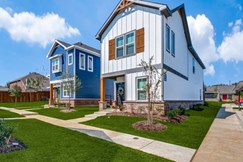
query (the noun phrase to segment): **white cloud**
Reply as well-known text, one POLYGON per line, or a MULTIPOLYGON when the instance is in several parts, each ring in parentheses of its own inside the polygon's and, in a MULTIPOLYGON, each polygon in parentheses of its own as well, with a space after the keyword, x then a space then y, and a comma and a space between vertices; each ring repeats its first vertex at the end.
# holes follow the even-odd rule
POLYGON ((227 24, 229 25, 227 26, 231 27, 235 24, 232 22, 231 22, 227 24))
POLYGON ((215 72, 213 62, 217 61, 219 58, 219 56, 217 52, 217 48, 215 44, 214 38, 215 34, 214 28, 212 24, 208 18, 203 14, 201 15, 197 15, 195 19, 191 16, 187 17, 188 23, 190 30, 191 35, 193 44, 195 49, 204 63, 206 67, 205 75, 206 74, 214 75, 215 72))
POLYGON ((214 39, 215 33, 214 28, 210 20, 203 14, 201 15, 197 15, 195 19, 191 16, 187 17, 191 35, 193 44, 200 57, 204 63, 206 67, 205 75, 214 75, 215 71, 215 69, 213 63, 219 60, 223 60, 226 63, 232 61, 236 62, 243 61, 243 47, 242 43, 243 39, 243 33, 242 26, 243 24, 242 19, 239 19, 234 22, 232 22, 228 23, 228 25, 231 29, 230 33, 227 33, 223 32, 223 39, 220 45, 217 47, 214 39))
POLYGON ((242 24, 242 20, 240 19, 239 19, 235 21, 234 26, 232 26, 232 31, 224 37, 224 38, 221 44, 218 49, 218 51, 222 60, 224 60, 224 62, 234 61, 235 62, 243 61, 243 56, 242 58, 243 52, 243 47, 242 43, 243 39, 243 31, 241 28, 242 24))
POLYGON ((45 46, 50 43, 55 39, 61 39, 74 36, 80 35, 80 33, 78 29, 71 26, 66 22, 64 18, 60 17, 58 14, 50 13, 40 16, 35 15, 34 13, 28 12, 14 13, 11 8, 4 9, 0 7, 0 29, 2 28, 8 32, 13 40, 18 41, 23 41, 27 43, 35 43, 39 44, 43 47, 47 47, 45 46))

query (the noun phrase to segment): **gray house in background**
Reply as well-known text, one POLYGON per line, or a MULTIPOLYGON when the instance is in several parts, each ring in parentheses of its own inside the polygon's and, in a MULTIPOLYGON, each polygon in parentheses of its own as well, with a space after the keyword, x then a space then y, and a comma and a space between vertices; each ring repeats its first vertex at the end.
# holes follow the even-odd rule
POLYGON ((226 102, 231 101, 235 101, 235 93, 236 95, 235 89, 236 85, 234 84, 232 85, 218 85, 208 86, 206 87, 205 96, 205 100, 208 101, 222 101, 226 102))
POLYGON ((0 86, 0 92, 8 92, 9 90, 10 89, 2 86, 0 86))

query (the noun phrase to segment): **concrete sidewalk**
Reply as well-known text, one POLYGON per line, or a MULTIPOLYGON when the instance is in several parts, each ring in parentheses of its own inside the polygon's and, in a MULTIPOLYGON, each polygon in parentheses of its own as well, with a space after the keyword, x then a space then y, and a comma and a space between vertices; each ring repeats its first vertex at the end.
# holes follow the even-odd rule
POLYGON ((206 136, 202 143, 193 160, 193 162, 242 162, 243 160, 243 128, 241 127, 242 121, 239 120, 236 113, 232 108, 230 105, 225 105, 224 104, 225 108, 221 108, 209 131, 206 136))
MULTIPOLYGON (((155 155, 171 160, 179 162, 190 162, 196 151, 197 150, 189 148, 176 145, 158 141, 133 135, 113 131, 95 127, 79 124, 79 122, 84 121, 91 120, 94 118, 93 117, 102 115, 102 113, 97 113, 93 115, 95 116, 90 115, 87 117, 77 119, 69 120, 62 120, 49 117, 45 116, 32 114, 30 115, 24 115, 29 119, 37 119, 41 121, 45 122, 58 126, 66 128, 86 134, 90 136, 95 137, 128 147, 138 150, 143 151, 143 152, 155 155)), ((11 112, 28 114, 27 111, 21 111, 13 109, 11 109, 11 112)))

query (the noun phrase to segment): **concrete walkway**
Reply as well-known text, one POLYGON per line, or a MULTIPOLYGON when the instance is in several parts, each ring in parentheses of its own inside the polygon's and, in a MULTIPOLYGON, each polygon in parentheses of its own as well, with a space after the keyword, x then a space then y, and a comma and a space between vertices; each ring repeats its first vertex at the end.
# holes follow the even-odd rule
POLYGON ((95 127, 84 125, 78 123, 91 120, 99 116, 103 116, 107 114, 107 111, 99 112, 89 115, 87 115, 83 118, 68 120, 62 120, 32 113, 25 110, 20 110, 5 108, 0 108, 1 109, 6 110, 23 115, 28 119, 35 119, 52 124, 58 126, 66 128, 86 134, 90 136, 95 137, 128 147, 145 152, 151 154, 155 155, 171 160, 179 162, 190 162, 196 151, 197 150, 189 148, 171 144, 154 140, 133 135, 113 131, 95 127))
POLYGON ((239 110, 233 110, 231 105, 230 105, 225 104, 221 109, 218 114, 205 138, 202 143, 193 160, 193 162, 242 162, 243 160, 243 129, 242 125, 243 120, 239 120, 239 116, 243 118, 243 113, 238 111, 239 110))

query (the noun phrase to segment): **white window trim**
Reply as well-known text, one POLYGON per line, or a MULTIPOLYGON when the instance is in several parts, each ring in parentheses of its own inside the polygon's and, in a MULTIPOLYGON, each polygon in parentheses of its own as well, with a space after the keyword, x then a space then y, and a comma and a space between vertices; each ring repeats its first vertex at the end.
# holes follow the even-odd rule
POLYGON ((79 69, 81 70, 85 70, 86 66, 85 61, 86 63, 85 59, 86 61, 86 55, 82 53, 80 53, 79 58, 79 69), (82 62, 81 57, 82 56, 84 56, 84 60, 83 58, 84 62, 84 67, 82 69, 81 64, 81 60, 82 62))
POLYGON ((171 46, 170 48, 171 45, 171 42, 170 41, 172 40, 167 40, 168 39, 170 39, 171 35, 170 37, 170 26, 167 24, 166 25, 166 32, 165 36, 166 34, 166 42, 165 40, 166 44, 166 48, 167 52, 171 53, 170 52, 171 48, 170 50, 171 46), (169 29, 168 33, 167 31, 167 29, 169 29), (169 34, 168 36, 167 34, 168 34, 169 34), (168 43, 169 43, 169 44, 168 45, 168 43))
POLYGON ((94 62, 93 56, 88 56, 88 62, 87 60, 88 65, 87 68, 88 66, 88 71, 91 72, 93 72, 94 62), (92 64, 91 65, 89 64, 89 60, 91 57, 92 61, 92 64), (90 65, 91 66, 92 66, 90 71, 89 67, 90 69, 90 65))
MULTIPOLYGON (((52 71, 52 73, 58 73, 62 71, 61 69, 62 61, 61 63, 62 60, 61 59, 63 58, 59 57, 57 58, 55 58, 51 60, 51 63, 52 67, 51 65, 52 71), (57 61, 58 68, 53 70, 54 64, 53 63, 56 59, 57 61)), ((55 64, 55 66, 56 66, 56 65, 55 64)))
MULTIPOLYGON (((69 97, 68 91, 69 90, 64 90, 65 82, 62 86, 63 96, 64 98, 71 97, 70 95, 69 97), (67 94, 66 96, 64 92, 66 91, 66 95, 67 94)), ((71 95, 71 92, 70 93, 71 95)))
POLYGON ((127 56, 134 55, 136 52, 136 32, 134 31, 130 32, 125 34, 125 41, 124 39, 125 43, 124 45, 125 47, 125 56, 127 56), (128 35, 133 33, 134 35, 134 40, 132 43, 128 43, 127 45, 126 39, 127 35, 128 35), (127 46, 132 44, 133 44, 134 44, 134 53, 130 54, 127 54, 127 50, 126 52, 127 49, 127 46))
POLYGON ((135 83, 136 87, 136 100, 139 101, 147 101, 147 93, 145 89, 146 97, 146 99, 144 100, 139 100, 138 97, 138 90, 139 92, 138 85, 138 80, 142 79, 146 79, 146 83, 148 78, 144 76, 142 77, 137 77, 136 80, 136 85, 135 83))
POLYGON ((68 55, 68 65, 73 65, 73 53, 69 54, 68 55), (69 57, 72 57, 71 64, 69 61, 69 57))

